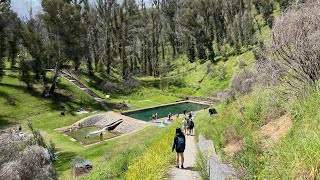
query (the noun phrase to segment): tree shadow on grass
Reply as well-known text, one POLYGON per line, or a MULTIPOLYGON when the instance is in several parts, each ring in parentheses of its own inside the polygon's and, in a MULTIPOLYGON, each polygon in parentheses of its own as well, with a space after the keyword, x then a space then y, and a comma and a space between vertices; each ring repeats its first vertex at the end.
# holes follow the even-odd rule
POLYGON ((58 160, 53 163, 56 169, 56 170, 61 172, 69 170, 71 168, 71 164, 70 163, 71 159, 75 157, 76 155, 77 157, 77 154, 73 152, 60 152, 58 155, 58 160))
POLYGON ((92 98, 88 96, 88 97, 78 96, 74 91, 73 92, 69 86, 62 84, 57 85, 56 93, 48 98, 51 100, 50 108, 56 110, 67 113, 73 116, 77 115, 76 112, 81 108, 91 108, 94 110, 100 110, 100 111, 104 110, 101 105, 92 98))
POLYGON ((20 85, 11 84, 5 83, 0 83, 0 86, 4 86, 10 88, 11 88, 22 91, 31 95, 35 97, 39 97, 37 98, 41 97, 41 96, 40 92, 37 91, 33 88, 27 88, 26 86, 20 85))
POLYGON ((18 123, 10 121, 11 118, 8 116, 0 115, 0 130, 3 130, 9 127, 11 127, 18 124, 18 123))

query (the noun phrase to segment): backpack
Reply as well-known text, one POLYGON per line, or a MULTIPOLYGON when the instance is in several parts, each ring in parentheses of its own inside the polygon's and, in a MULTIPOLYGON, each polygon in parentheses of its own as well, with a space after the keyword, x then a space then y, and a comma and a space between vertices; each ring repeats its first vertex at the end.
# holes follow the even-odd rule
POLYGON ((193 128, 194 126, 194 122, 192 121, 190 121, 190 127, 193 128))
POLYGON ((185 149, 185 141, 183 137, 184 136, 177 136, 178 144, 177 142, 176 151, 179 152, 183 152, 185 149))

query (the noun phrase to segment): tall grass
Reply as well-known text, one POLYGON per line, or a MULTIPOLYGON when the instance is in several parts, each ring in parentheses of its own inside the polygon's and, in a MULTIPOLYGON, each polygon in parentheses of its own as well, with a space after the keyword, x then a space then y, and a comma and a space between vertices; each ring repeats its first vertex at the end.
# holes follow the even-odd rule
POLYGON ((143 179, 147 180, 149 179, 151 180, 162 179, 166 177, 171 164, 174 160, 174 153, 171 152, 171 148, 176 127, 180 127, 180 121, 176 121, 164 132, 163 136, 159 136, 148 148, 145 152, 142 152, 140 156, 130 165, 127 172, 126 179, 131 180, 143 179))
POLYGON ((318 89, 317 91, 309 93, 305 98, 296 100, 291 110, 290 108, 291 113, 294 117, 294 126, 286 138, 277 146, 268 153, 265 154, 265 161, 266 161, 264 169, 259 176, 266 178, 289 179, 320 179, 320 92, 318 89))
POLYGON ((242 97, 235 101, 229 104, 221 104, 217 106, 218 115, 210 117, 207 112, 199 114, 196 118, 197 133, 202 133, 207 138, 214 140, 216 150, 220 153, 225 161, 231 161, 238 170, 238 174, 241 179, 320 179, 320 90, 311 91, 306 93, 303 98, 284 97, 275 90, 264 90, 255 92, 250 95, 242 97), (261 144, 260 140, 257 136, 260 127, 271 120, 275 120, 285 113, 290 113, 293 121, 293 126, 286 136, 281 139, 278 143, 264 151, 261 148, 261 144), (241 151, 232 156, 226 154, 223 150, 226 144, 224 144, 224 132, 226 128, 231 127, 228 125, 234 125, 242 138, 243 146, 241 151), (285 102, 284 99, 291 99, 285 102))

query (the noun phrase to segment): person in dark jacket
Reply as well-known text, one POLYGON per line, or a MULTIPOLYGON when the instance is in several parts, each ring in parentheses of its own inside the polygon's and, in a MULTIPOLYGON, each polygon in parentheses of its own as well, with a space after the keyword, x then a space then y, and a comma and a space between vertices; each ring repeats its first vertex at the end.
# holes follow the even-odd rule
POLYGON ((183 167, 184 159, 184 154, 183 154, 185 149, 186 143, 185 137, 180 128, 176 128, 176 134, 174 138, 174 141, 172 147, 172 153, 175 149, 176 151, 176 163, 177 163, 176 167, 179 168, 179 156, 181 159, 181 167, 183 170, 184 166, 183 167))

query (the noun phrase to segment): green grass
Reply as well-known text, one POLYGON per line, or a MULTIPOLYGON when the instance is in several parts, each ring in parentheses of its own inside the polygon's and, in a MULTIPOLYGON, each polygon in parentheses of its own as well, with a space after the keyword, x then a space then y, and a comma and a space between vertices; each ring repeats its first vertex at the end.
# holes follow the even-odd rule
POLYGON ((126 175, 126 179, 130 180, 143 179, 147 179, 154 180, 167 178, 170 166, 174 160, 174 153, 171 152, 172 141, 175 134, 175 128, 180 126, 181 120, 175 120, 175 122, 165 129, 163 134, 155 139, 142 154, 139 155, 136 159, 129 167, 126 175))
MULTIPOLYGON (((89 174, 82 179, 130 179, 134 177, 138 177, 137 173, 139 173, 139 177, 141 177, 137 179, 149 179, 140 175, 147 175, 145 174, 155 173, 155 170, 158 170, 163 173, 161 177, 166 174, 166 170, 170 167, 170 162, 175 158, 171 152, 170 154, 172 139, 174 135, 174 131, 176 124, 174 123, 166 128, 152 127, 148 127, 141 131, 137 133, 114 140, 109 141, 105 144, 106 150, 104 156, 104 158, 100 160, 100 165, 96 168, 89 174), (158 153, 158 155, 152 154, 154 156, 150 156, 152 151, 154 151, 154 153, 158 153), (162 163, 158 164, 154 162, 159 162, 159 156, 162 163), (140 171, 135 171, 137 167, 140 171), (158 160, 151 162, 150 160, 158 160), (153 168, 152 172, 149 168, 153 168), (146 161, 147 158, 149 161, 146 161)), ((154 180, 161 176, 152 176, 154 180)))
POLYGON ((107 104, 111 106, 114 110, 118 111, 116 105, 123 101, 127 102, 128 108, 122 109, 124 110, 131 110, 148 107, 153 106, 157 106, 163 104, 171 103, 176 101, 181 100, 180 98, 170 95, 164 93, 160 90, 143 88, 144 89, 141 89, 137 92, 127 95, 111 94, 110 99, 106 100, 107 104))
MULTIPOLYGON (((71 166, 70 161, 74 156, 81 156, 93 163, 94 171, 87 177, 95 177, 95 174, 103 179, 114 173, 119 172, 119 177, 125 177, 125 173, 124 169, 130 165, 126 163, 129 156, 133 158, 141 154, 143 149, 145 149, 148 143, 154 142, 155 138, 160 138, 167 133, 166 128, 148 127, 136 133, 114 139, 91 146, 85 147, 76 142, 71 141, 68 137, 63 136, 60 132, 53 130, 57 128, 68 126, 92 114, 85 114, 79 115, 75 112, 81 107, 90 108, 97 110, 103 109, 91 98, 73 85, 61 78, 59 84, 57 91, 58 95, 56 98, 44 98, 40 97, 40 89, 39 85, 35 84, 33 90, 28 90, 24 84, 17 80, 17 73, 8 73, 1 82, 0 95, 0 101, 1 105, 0 112, 0 128, 3 129, 17 127, 22 124, 22 130, 27 132, 27 120, 29 119, 33 122, 34 128, 39 129, 47 141, 52 140, 56 145, 58 152, 59 150, 58 159, 54 164, 61 179, 72 179, 70 170, 71 166), (62 111, 61 106, 65 106, 66 115, 61 117, 60 112, 62 111), (119 165, 122 159, 124 163, 119 165), (107 168, 112 166, 112 170, 107 168), (101 173, 106 176, 100 176, 101 173)), ((160 97, 156 97, 150 100, 165 102, 160 97)), ((156 94, 148 94, 148 99, 156 94)), ((147 106, 148 104, 142 105, 147 106)))
MULTIPOLYGON (((176 101, 181 100, 175 93, 170 93, 163 91, 159 90, 159 82, 157 82, 155 87, 147 87, 143 86, 140 88, 129 93, 122 94, 118 92, 110 93, 110 98, 105 100, 106 104, 114 111, 131 110, 149 107, 153 106, 157 106, 163 104, 171 103, 176 101), (118 103, 125 101, 128 106, 128 108, 119 109, 118 103)), ((98 73, 95 74, 95 76, 89 76, 83 73, 72 74, 79 80, 86 85, 101 97, 105 99, 105 95, 97 86, 102 80, 98 73)), ((153 82, 157 80, 157 78, 143 78, 148 83, 153 82)))
MULTIPOLYGON (((92 126, 90 127, 88 127, 82 128, 76 131, 66 132, 67 135, 70 136, 78 141, 79 141, 86 145, 89 144, 95 143, 100 141, 100 133, 94 135, 90 135, 90 137, 85 138, 89 133, 100 130, 102 129, 97 127, 92 126)), ((118 135, 114 133, 109 131, 105 131, 104 133, 103 131, 103 136, 102 140, 106 140, 116 136, 118 135)))
POLYGON ((313 92, 306 93, 304 98, 296 99, 293 102, 289 111, 293 116, 294 124, 292 129, 288 135, 283 139, 281 143, 269 152, 264 154, 263 158, 264 162, 264 167, 259 175, 266 178, 289 179, 319 179, 320 177, 320 128, 319 123, 320 125, 320 92, 319 89, 313 92))
MULTIPOLYGON (((165 84, 164 92, 174 94, 178 97, 189 96, 193 96, 212 97, 212 93, 213 94, 218 91, 222 91, 227 89, 234 74, 240 71, 239 62, 242 61, 246 63, 246 68, 250 67, 253 62, 253 55, 252 51, 247 51, 241 55, 235 56, 230 56, 227 61, 221 61, 212 64, 208 61, 202 64, 197 61, 191 64, 186 57, 182 57, 178 59, 174 62, 173 66, 176 67, 171 73, 167 78, 171 79, 175 79, 180 81, 179 86, 174 85, 178 83, 165 84), (211 69, 208 74, 207 71, 208 69, 211 69), (174 75, 173 77, 169 76, 174 75), (196 69, 192 68, 196 67, 196 69)), ((158 80, 158 85, 162 80, 158 80)), ((153 81, 150 78, 149 81, 153 81)))
POLYGON ((208 112, 199 113, 196 117, 197 134, 202 133, 206 138, 214 140, 216 151, 221 154, 224 160, 231 162, 238 170, 240 178, 245 179, 316 179, 320 177, 320 168, 319 164, 320 154, 318 150, 320 147, 320 139, 319 112, 320 91, 306 93, 304 98, 285 97, 276 88, 272 90, 257 90, 250 95, 240 97, 235 101, 228 104, 224 102, 216 106, 218 113, 216 116, 209 116, 208 112), (261 143, 256 134, 261 126, 270 120, 275 120, 284 112, 290 113, 293 118, 293 127, 286 136, 282 138, 278 144, 267 151, 261 149, 261 143), (227 144, 224 143, 227 138, 231 139, 234 137, 226 136, 225 133, 230 125, 235 126, 243 142, 243 146, 241 151, 235 155, 226 154, 223 149, 227 144))
MULTIPOLYGON (((41 91, 40 86, 36 84, 33 89, 30 90, 26 88, 25 84, 21 82, 17 79, 17 73, 7 72, 7 75, 3 79, 1 83, 0 94, 0 101, 1 105, 0 112, 1 116, 0 129, 3 129, 9 126, 21 124, 26 128, 26 119, 32 119, 35 117, 51 116, 54 120, 58 120, 56 124, 47 128, 55 128, 60 127, 70 118, 76 117, 76 111, 81 107, 90 108, 97 110, 102 110, 102 108, 90 97, 63 79, 60 80, 57 91, 57 97, 53 98, 42 98, 40 95, 41 91), (66 117, 60 117, 60 113, 62 110, 61 106, 65 106, 66 117)), ((44 118, 44 122, 51 124, 55 122, 44 118)), ((77 115, 81 118, 91 114, 86 115, 77 115)), ((70 119, 68 124, 72 122, 70 119)))

